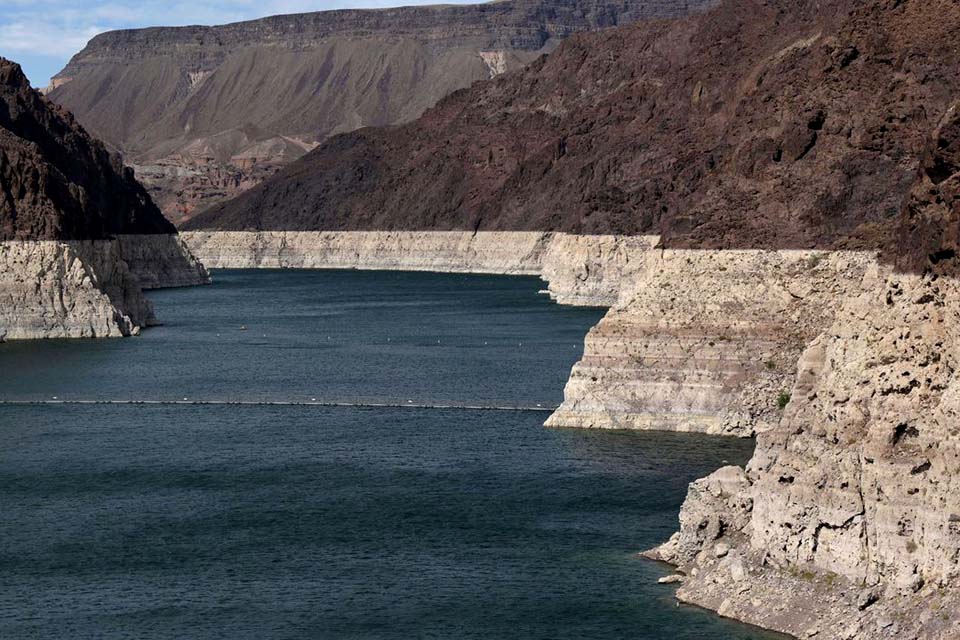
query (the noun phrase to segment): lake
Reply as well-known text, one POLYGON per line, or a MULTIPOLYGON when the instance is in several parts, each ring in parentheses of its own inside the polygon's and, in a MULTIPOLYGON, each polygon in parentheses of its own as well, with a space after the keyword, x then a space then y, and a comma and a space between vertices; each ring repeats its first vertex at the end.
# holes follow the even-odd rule
POLYGON ((672 588, 655 583, 669 569, 636 556, 671 535, 689 482, 725 464, 743 464, 751 455, 753 442, 696 435, 544 429, 544 411, 425 408, 433 405, 544 408, 558 404, 571 366, 581 356, 583 337, 603 311, 558 306, 537 293, 543 284, 535 278, 445 274, 315 271, 217 271, 212 287, 151 292, 162 325, 125 340, 0 344, 0 399, 7 401, 177 401, 183 404, 0 404, 0 638, 49 638, 519 638, 764 639, 776 636, 674 602, 672 588), (319 406, 323 402, 397 407, 319 406))

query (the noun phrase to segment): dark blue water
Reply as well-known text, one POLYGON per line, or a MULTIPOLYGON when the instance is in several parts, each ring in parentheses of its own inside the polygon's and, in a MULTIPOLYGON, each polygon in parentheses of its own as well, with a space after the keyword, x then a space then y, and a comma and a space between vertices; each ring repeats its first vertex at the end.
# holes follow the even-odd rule
MULTIPOLYGON (((0 408, 0 638, 553 638, 750 639, 772 637, 695 609, 675 606, 670 589, 655 584, 665 569, 635 555, 670 535, 689 480, 749 457, 751 442, 695 436, 543 429, 541 413, 285 406, 7 406, 0 408)), ((1 399, 75 398, 144 399, 162 398, 299 400, 360 398, 526 405, 555 403, 587 329, 601 313, 560 307, 537 295, 536 279, 418 274, 333 272, 220 272, 215 287, 158 292, 152 296, 166 325, 131 340, 0 345, 1 399)))

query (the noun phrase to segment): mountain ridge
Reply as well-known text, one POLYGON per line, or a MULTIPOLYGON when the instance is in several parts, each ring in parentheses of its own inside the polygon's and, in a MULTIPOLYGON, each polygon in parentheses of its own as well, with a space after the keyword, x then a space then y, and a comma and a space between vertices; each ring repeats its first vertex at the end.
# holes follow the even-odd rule
POLYGON ((371 125, 387 125, 411 121, 451 91, 525 65, 572 33, 612 26, 650 17, 685 14, 710 4, 712 0, 513 0, 476 5, 450 5, 292 14, 214 27, 166 27, 99 34, 52 80, 48 95, 74 112, 89 129, 124 153, 164 212, 176 222, 261 181, 332 135, 371 125))
MULTIPOLYGON (((960 10, 951 2, 763 2, 725 2, 703 14, 669 21, 651 21, 570 38, 554 53, 517 72, 454 93, 416 121, 396 127, 366 129, 335 137, 263 185, 188 222, 186 229, 274 230, 427 229, 530 230, 661 235, 665 245, 680 248, 775 248, 874 249, 887 246, 903 231, 921 233, 903 218, 905 202, 920 174, 921 160, 941 120, 960 95, 960 53, 948 44, 960 38, 960 10)), ((915 243, 925 246, 948 240, 928 237, 915 243)))

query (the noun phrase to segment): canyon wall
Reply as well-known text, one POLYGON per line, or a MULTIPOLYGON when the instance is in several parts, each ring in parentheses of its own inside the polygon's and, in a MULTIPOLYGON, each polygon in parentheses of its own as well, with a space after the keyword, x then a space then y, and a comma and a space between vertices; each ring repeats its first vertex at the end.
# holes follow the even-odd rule
POLYGON ((162 27, 109 32, 94 37, 51 82, 47 96, 74 112, 84 125, 124 154, 165 214, 176 222, 253 186, 311 150, 330 136, 368 126, 384 126, 413 120, 447 94, 527 64, 570 35, 644 19, 688 14, 710 4, 712 0, 509 0, 485 4, 423 6, 376 10, 347 10, 285 15, 219 26, 162 27))
POLYGON ((143 295, 138 282, 121 257, 119 244, 115 241, 9 241, 0 243, 0 341, 18 339, 115 337, 132 335, 155 320, 152 307, 143 295))
POLYGON ((0 57, 0 281, 0 340, 9 339, 126 336, 155 321, 152 310, 141 289, 209 283, 205 269, 196 261, 129 170, 77 124, 72 115, 33 90, 17 64, 0 57))
POLYGON ((272 232, 201 232, 182 232, 181 237, 198 259, 210 268, 293 268, 395 270, 539 275, 547 281, 550 295, 560 303, 583 306, 610 306, 617 300, 621 283, 629 281, 631 273, 640 267, 657 241, 656 237, 580 236, 539 232, 272 232))
POLYGON ((179 235, 120 235, 116 237, 124 261, 143 289, 152 289, 182 287, 209 284, 211 279, 205 267, 192 253, 179 235))
POLYGON ((549 231, 596 235, 659 235, 666 248, 884 250, 920 262, 949 246, 945 225, 907 219, 902 207, 930 138, 960 96, 960 4, 947 0, 889 2, 885 0, 724 0, 706 12, 667 21, 647 21, 567 39, 554 52, 521 69, 451 94, 414 122, 394 127, 372 127, 334 137, 262 184, 191 219, 182 230, 386 230, 549 231))
POLYGON ((565 402, 548 421, 549 426, 645 429, 691 431, 749 437, 779 421, 781 399, 792 387, 794 364, 805 344, 830 323, 836 300, 859 290, 861 275, 876 258, 874 254, 853 252, 735 250, 731 251, 659 250, 648 252, 643 268, 633 273, 615 306, 587 336, 583 359, 575 365, 565 391, 565 402))
POLYGON ((849 638, 952 638, 960 635, 960 503, 956 489, 960 444, 958 437, 960 283, 953 278, 895 274, 886 268, 868 271, 861 294, 844 299, 833 323, 808 346, 799 361, 797 380, 782 420, 775 428, 760 436, 756 453, 746 470, 729 468, 693 485, 681 516, 681 531, 652 555, 678 565, 687 576, 678 594, 682 600, 718 610, 723 614, 802 637, 849 638))
POLYGON ((110 240, 40 241, 0 241, 0 342, 7 340, 61 338, 99 338, 138 335, 141 329, 157 323, 152 306, 143 294, 143 289, 209 284, 210 280, 206 270, 192 256, 175 235, 131 235, 110 240))

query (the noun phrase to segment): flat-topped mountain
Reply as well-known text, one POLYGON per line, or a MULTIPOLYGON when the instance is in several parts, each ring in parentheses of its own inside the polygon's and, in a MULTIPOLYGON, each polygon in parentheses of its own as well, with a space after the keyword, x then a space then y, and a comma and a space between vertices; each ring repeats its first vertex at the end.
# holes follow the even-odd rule
POLYGON ((99 34, 52 81, 48 96, 73 111, 82 124, 125 153, 166 214, 174 221, 252 186, 332 135, 362 127, 388 125, 410 121, 452 91, 526 64, 573 33, 618 25, 646 18, 681 15, 710 4, 713 0, 508 0, 486 4, 430 6, 377 10, 348 10, 279 16, 215 27, 152 28, 99 34))
POLYGON ((175 233, 175 229, 162 215, 130 171, 98 141, 89 136, 69 112, 55 105, 31 88, 19 65, 0 57, 0 236, 0 240, 102 239, 117 234, 148 233, 152 234, 175 233))
MULTIPOLYGON (((291 230, 385 229, 558 230, 579 233, 655 233, 672 247, 858 248, 879 246, 900 223, 905 201, 919 179, 921 192, 927 179, 920 168, 960 89, 960 5, 945 0, 932 2, 750 0, 725 2, 708 12, 683 19, 647 22, 572 38, 526 68, 455 93, 414 122, 398 127, 370 128, 335 137, 263 185, 192 220, 187 228, 291 230)), ((925 251, 935 251, 936 238, 922 241, 925 251)))

